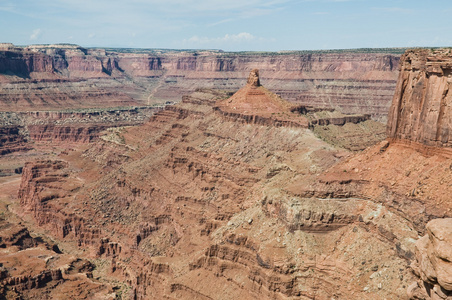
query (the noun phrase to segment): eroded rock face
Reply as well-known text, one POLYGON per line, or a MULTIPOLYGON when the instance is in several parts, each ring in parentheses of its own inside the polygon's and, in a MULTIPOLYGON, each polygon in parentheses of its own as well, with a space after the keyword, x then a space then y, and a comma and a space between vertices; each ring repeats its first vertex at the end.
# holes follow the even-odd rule
MULTIPOLYGON (((8 199, 11 192, 16 189, 10 185, 17 185, 14 181, 0 184, 1 195, 0 200, 1 215, 0 220, 0 299, 68 299, 111 299, 108 295, 113 291, 108 284, 103 284, 93 280, 93 264, 86 259, 86 255, 77 257, 71 254, 63 253, 54 240, 42 234, 36 234, 36 226, 31 226, 22 220, 15 217, 12 208, 15 204, 8 199)), ((37 166, 44 168, 48 167, 51 171, 47 174, 47 184, 51 186, 51 178, 59 173, 55 170, 61 167, 57 164, 49 164, 43 163, 37 166)), ((33 174, 29 173, 26 178, 46 181, 45 169, 33 174)), ((31 194, 37 191, 33 190, 31 194)))
POLYGON ((72 45, 55 45, 37 46, 23 48, 7 46, 0 50, 0 80, 1 84, 0 97, 1 109, 6 111, 92 107, 104 107, 152 104, 168 101, 180 101, 182 95, 192 92, 197 88, 206 88, 235 91, 242 87, 251 69, 259 68, 264 76, 262 80, 270 90, 290 101, 303 105, 312 105, 324 107, 333 107, 345 113, 370 113, 373 118, 385 119, 393 94, 398 72, 397 68, 400 54, 395 53, 325 52, 275 54, 240 54, 209 51, 193 53, 160 51, 140 51, 129 53, 99 49, 87 49, 72 45))
POLYGON ((252 86, 256 87, 260 86, 259 74, 259 70, 257 69, 253 69, 250 73, 249 78, 248 76, 247 84, 252 86))
POLYGON ((450 148, 452 144, 452 133, 450 129, 452 125, 452 95, 449 91, 452 83, 452 56, 448 50, 437 50, 420 49, 407 51, 401 58, 400 71, 398 82, 389 114, 388 125, 388 138, 418 143, 429 146, 450 148))
POLYGON ((42 146, 43 144, 56 143, 60 144, 75 143, 88 143, 97 140, 103 131, 107 129, 142 124, 147 121, 154 112, 163 109, 162 107, 132 107, 103 109, 101 108, 95 109, 56 111, 39 111, 17 112, 0 112, 0 155, 9 154, 15 152, 21 152, 42 146), (39 142, 39 146, 32 143, 39 142))
POLYGON ((27 139, 25 135, 22 131, 23 131, 23 126, 18 125, 14 126, 0 126, 0 155, 2 155, 18 151, 26 150, 30 148, 27 144, 27 139))
POLYGON ((416 260, 412 266, 413 270, 420 279, 411 285, 408 291, 409 299, 452 299, 452 218, 446 218, 444 219, 434 219, 427 224, 427 234, 416 242, 416 260))
POLYGON ((321 173, 347 154, 318 139, 309 129, 299 126, 279 126, 271 122, 244 122, 240 119, 218 113, 214 108, 226 95, 212 91, 193 93, 178 104, 170 106, 152 116, 150 121, 140 127, 128 128, 120 132, 122 143, 105 138, 81 152, 60 156, 59 160, 39 161, 25 165, 19 195, 22 210, 56 239, 81 246, 96 259, 101 259, 103 268, 95 275, 114 284, 121 282, 127 286, 121 297, 141 299, 158 298, 203 299, 385 299, 397 299, 406 294, 404 285, 414 280, 406 262, 417 234, 409 220, 372 201, 351 195, 340 198, 332 194, 319 199, 319 195, 300 194, 290 186, 308 186, 321 173))
POLYGON ((449 120, 452 116, 449 110, 450 102, 448 73, 451 65, 451 57, 448 50, 439 50, 417 49, 408 51, 402 56, 401 70, 389 116, 387 131, 389 139, 360 153, 341 162, 323 174, 320 181, 307 189, 306 193, 316 193, 324 195, 329 193, 342 194, 354 194, 369 197, 401 211, 415 223, 420 232, 424 231, 426 222, 433 218, 450 217, 452 176, 450 166, 450 159, 452 155, 452 145, 449 140, 450 124, 449 120))

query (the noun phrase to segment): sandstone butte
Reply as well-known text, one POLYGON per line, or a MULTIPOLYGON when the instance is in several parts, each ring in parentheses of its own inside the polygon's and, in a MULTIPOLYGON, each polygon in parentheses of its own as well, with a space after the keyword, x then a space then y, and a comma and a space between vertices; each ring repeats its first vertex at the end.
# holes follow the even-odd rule
MULTIPOLYGON (((45 158, 26 162, 21 175, 5 176, 0 182, 0 295, 8 299, 118 299, 448 299, 452 293, 451 238, 451 156, 447 130, 450 117, 448 91, 449 53, 445 50, 408 50, 402 57, 398 82, 388 117, 388 139, 357 153, 336 146, 333 139, 320 139, 314 132, 332 131, 353 141, 352 133, 361 138, 375 133, 364 126, 368 117, 352 118, 286 101, 263 87, 257 69, 251 72, 247 85, 233 95, 215 90, 199 90, 183 98, 181 102, 158 110, 139 126, 121 126, 97 133, 91 143, 80 144, 70 125, 85 118, 62 114, 67 131, 60 128, 53 134, 71 136, 71 143, 49 144, 37 138, 29 145, 47 154, 45 158), (438 121, 428 125, 418 120, 438 121)), ((14 158, 24 160, 22 149, 10 150, 14 158)), ((20 140, 12 140, 8 150, 23 144, 20 140)), ((25 117, 8 115, 8 123, 25 117)), ((117 121, 108 111, 111 124, 117 121)), ((42 121, 33 119, 36 126, 42 121)))
POLYGON ((276 126, 293 126, 308 127, 308 120, 299 113, 296 106, 276 95, 264 87, 260 85, 259 72, 257 69, 253 69, 248 78, 246 85, 235 93, 232 97, 219 101, 215 108, 226 117, 230 117, 234 119, 243 118, 245 121, 260 124, 268 124, 276 126))

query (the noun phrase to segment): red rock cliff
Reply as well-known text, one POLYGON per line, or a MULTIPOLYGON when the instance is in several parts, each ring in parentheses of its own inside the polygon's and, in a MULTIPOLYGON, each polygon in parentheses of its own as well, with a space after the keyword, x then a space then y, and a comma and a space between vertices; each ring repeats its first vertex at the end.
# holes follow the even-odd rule
POLYGON ((29 77, 29 74, 33 72, 42 72, 52 74, 54 73, 55 69, 54 69, 52 57, 43 54, 37 53, 24 53, 12 51, 0 51, 0 73, 12 74, 16 74, 25 77, 29 77))
POLYGON ((269 90, 290 101, 305 105, 339 108, 343 113, 368 113, 377 119, 385 119, 392 97, 397 78, 399 55, 396 51, 342 51, 271 53, 224 53, 212 51, 202 51, 196 52, 137 50, 132 52, 121 50, 109 51, 101 49, 86 49, 73 45, 42 45, 23 48, 11 47, 0 50, 0 82, 4 82, 0 90, 0 102, 4 110, 15 110, 18 106, 24 110, 49 109, 49 106, 62 107, 124 106, 129 105, 160 103, 167 101, 179 101, 182 95, 193 92, 197 88, 204 88, 236 91, 243 86, 250 70, 257 68, 262 72, 262 82, 269 90))
POLYGON ((448 92, 452 84, 452 56, 449 50, 436 50, 419 49, 408 51, 401 57, 400 72, 395 94, 389 113, 387 130, 389 138, 418 143, 429 146, 440 147, 452 147, 452 131, 450 130, 452 123, 452 94, 448 92))

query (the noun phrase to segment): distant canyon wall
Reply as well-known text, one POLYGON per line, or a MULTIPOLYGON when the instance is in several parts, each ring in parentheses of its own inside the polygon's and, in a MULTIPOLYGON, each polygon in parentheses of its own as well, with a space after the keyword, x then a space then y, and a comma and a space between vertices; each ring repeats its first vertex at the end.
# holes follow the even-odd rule
POLYGON ((150 104, 171 101, 179 102, 183 94, 191 93, 197 88, 209 88, 236 91, 244 84, 250 70, 256 68, 260 70, 262 83, 271 90, 290 101, 305 105, 336 108, 345 113, 368 113, 377 119, 385 120, 392 98, 398 74, 399 55, 396 50, 383 52, 378 50, 358 51, 291 52, 285 53, 225 53, 217 51, 199 51, 195 52, 146 50, 114 51, 99 49, 86 49, 73 45, 30 46, 25 48, 4 45, 0 50, 0 101, 4 110, 33 110, 65 107, 106 107, 150 104))

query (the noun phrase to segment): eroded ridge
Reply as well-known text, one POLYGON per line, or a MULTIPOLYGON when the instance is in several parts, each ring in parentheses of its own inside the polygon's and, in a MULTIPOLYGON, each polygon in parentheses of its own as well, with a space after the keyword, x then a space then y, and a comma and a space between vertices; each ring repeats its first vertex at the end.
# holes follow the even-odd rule
POLYGON ((375 299, 375 294, 382 298, 399 298, 406 293, 404 286, 416 279, 409 271, 407 259, 412 256, 413 242, 417 235, 410 221, 382 205, 358 195, 335 193, 322 197, 317 193, 303 193, 297 188, 309 186, 326 170, 350 153, 336 148, 317 138, 309 129, 299 126, 278 126, 272 123, 258 124, 220 117, 213 108, 231 95, 217 92, 198 91, 175 104, 155 113, 145 125, 117 130, 115 139, 106 136, 82 149, 60 154, 57 159, 28 163, 24 169, 19 197, 23 214, 58 241, 62 251, 69 249, 76 255, 86 255, 93 263, 94 280, 101 278, 116 297, 143 299, 151 297, 163 298, 232 299, 296 299, 345 298, 375 299))

